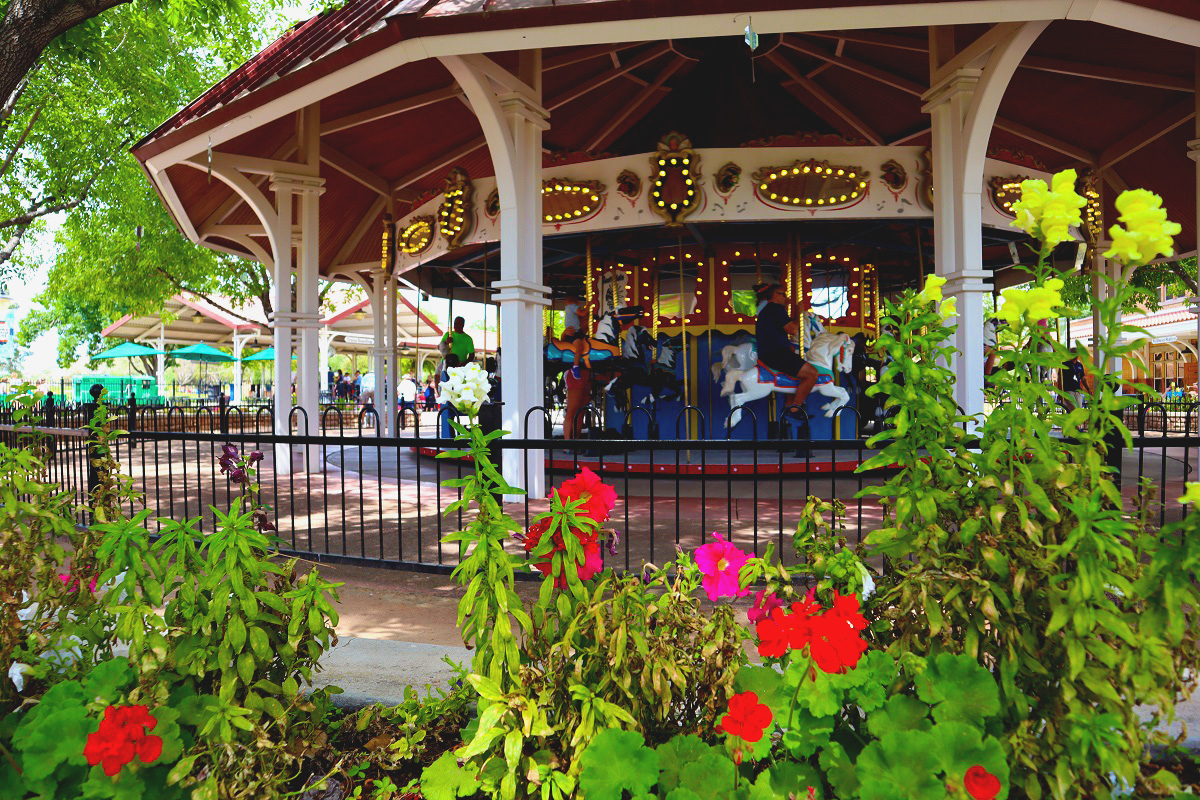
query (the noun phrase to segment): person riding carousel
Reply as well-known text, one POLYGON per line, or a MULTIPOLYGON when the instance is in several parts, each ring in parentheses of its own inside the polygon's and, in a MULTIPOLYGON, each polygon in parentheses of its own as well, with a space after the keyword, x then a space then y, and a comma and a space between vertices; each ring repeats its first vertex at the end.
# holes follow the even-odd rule
POLYGON ((799 324, 791 319, 788 309, 788 294, 777 282, 754 286, 760 308, 755 329, 759 362, 778 374, 797 380, 797 385, 789 410, 793 406, 803 410, 805 401, 818 379, 818 371, 793 349, 790 337, 797 333, 799 324))

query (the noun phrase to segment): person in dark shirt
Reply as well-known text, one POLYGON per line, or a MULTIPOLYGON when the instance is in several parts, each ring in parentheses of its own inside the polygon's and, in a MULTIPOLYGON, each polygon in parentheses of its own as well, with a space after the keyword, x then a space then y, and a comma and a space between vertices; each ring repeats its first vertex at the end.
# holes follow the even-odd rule
POLYGON ((787 293, 779 284, 771 283, 756 287, 758 299, 763 305, 756 322, 756 336, 759 361, 776 372, 796 379, 798 384, 789 408, 795 406, 802 409, 806 398, 816 383, 818 376, 816 369, 806 361, 793 349, 790 338, 798 330, 798 324, 789 318, 787 293))

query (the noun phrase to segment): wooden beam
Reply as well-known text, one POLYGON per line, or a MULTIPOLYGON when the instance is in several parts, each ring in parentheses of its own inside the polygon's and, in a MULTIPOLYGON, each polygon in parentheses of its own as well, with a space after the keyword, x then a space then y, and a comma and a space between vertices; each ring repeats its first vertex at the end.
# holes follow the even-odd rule
POLYGON ((1089 165, 1096 165, 1096 155, 1082 148, 1016 122, 1002 117, 996 117, 994 127, 1000 130, 1008 132, 1028 141, 1045 147, 1089 165))
POLYGON ((1082 63, 1051 58, 1027 55, 1020 64, 1020 68, 1154 88, 1188 92, 1194 91, 1191 79, 1118 67, 1082 63))
POLYGON ((327 144, 323 143, 320 148, 320 160, 381 196, 390 200, 391 196, 390 186, 384 179, 352 158, 327 144))
MULTIPOLYGON (((802 89, 816 99, 824 108, 824 114, 821 108, 813 109, 834 126, 846 132, 856 133, 876 145, 883 145, 883 138, 856 115, 825 90, 802 74, 784 57, 778 53, 773 53, 767 58, 782 70, 798 88, 802 89)), ((786 82, 784 88, 792 89, 786 82)))
POLYGON ((1192 97, 1188 97, 1150 119, 1105 149, 1099 156, 1098 167, 1102 170, 1110 167, 1159 138, 1180 125, 1196 117, 1196 100, 1192 97))
POLYGON ((807 35, 856 43, 874 45, 913 52, 924 53, 928 52, 928 44, 924 38, 918 39, 871 32, 854 31, 817 32, 806 32, 807 35))
POLYGON ((372 226, 377 218, 390 202, 390 198, 378 197, 371 206, 339 250, 330 263, 330 269, 341 267, 343 263, 358 246, 365 235, 372 226))
POLYGON ((595 151, 608 144, 627 128, 626 121, 645 101, 658 92, 665 82, 686 63, 687 59, 677 55, 660 71, 653 81, 640 90, 636 96, 624 105, 623 109, 613 116, 591 140, 584 149, 588 151, 595 151))
POLYGON ((1114 168, 1105 168, 1098 171, 1103 180, 1120 193, 1129 190, 1129 185, 1117 172, 1114 168))
MULTIPOLYGON (((203 235, 203 231, 213 225, 222 223, 235 210, 242 205, 243 199, 239 194, 231 190, 231 195, 216 210, 197 227, 198 234, 203 235)), ((288 159, 298 151, 297 138, 294 134, 272 154, 271 159, 288 159)), ((260 190, 267 181, 266 176, 252 176, 251 181, 260 190)))
POLYGON ((468 142, 441 156, 436 157, 420 168, 392 182, 390 186, 390 192, 394 195, 430 174, 445 168, 466 155, 486 146, 486 139, 482 136, 468 142))
POLYGON ((931 85, 937 85, 947 76, 959 69, 972 68, 988 56, 991 51, 1014 35, 1024 23, 1016 22, 996 23, 986 32, 957 53, 947 61, 941 61, 932 77, 931 85))
POLYGON ((889 146, 896 146, 905 145, 913 140, 931 132, 931 126, 925 126, 917 130, 911 132, 888 143, 889 146))
POLYGON ((783 35, 783 44, 792 49, 823 61, 827 64, 841 68, 872 79, 912 95, 919 97, 927 91, 927 87, 875 66, 861 62, 849 57, 832 54, 819 47, 797 39, 789 35, 783 35))
POLYGON ((543 72, 550 71, 569 66, 596 58, 610 55, 622 50, 645 45, 645 41, 608 44, 577 48, 569 52, 543 59, 543 72))
POLYGON ((603 72, 568 89, 562 94, 554 98, 547 104, 546 108, 552 111, 591 91, 600 87, 632 70, 650 62, 670 51, 670 44, 661 44, 630 60, 618 68, 603 72))
POLYGON ((321 126, 321 136, 327 135, 417 109, 462 95, 461 89, 455 84, 399 100, 325 122, 321 126))

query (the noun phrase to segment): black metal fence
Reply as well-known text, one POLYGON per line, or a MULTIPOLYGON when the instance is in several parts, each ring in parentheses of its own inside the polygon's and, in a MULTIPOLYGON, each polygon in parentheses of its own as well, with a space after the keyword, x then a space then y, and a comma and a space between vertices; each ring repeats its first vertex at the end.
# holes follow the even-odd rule
MULTIPOLYGON (((119 460, 157 517, 198 518, 201 530, 211 530, 214 509, 223 510, 237 503, 242 488, 221 472, 217 462, 224 444, 265 454, 260 466, 261 502, 267 506, 287 550, 312 557, 426 571, 450 570, 458 561, 458 550, 441 539, 467 523, 463 510, 445 515, 461 491, 441 486, 444 479, 461 477, 470 466, 462 460, 435 457, 456 444, 442 435, 445 412, 421 414, 419 427, 412 412, 404 412, 405 430, 398 436, 380 437, 377 415, 372 410, 326 407, 315 422, 293 408, 290 435, 275 435, 270 408, 163 408, 128 406, 121 409, 123 427, 131 432, 118 445, 119 460)), ((894 474, 891 469, 856 470, 874 454, 862 439, 812 441, 786 438, 743 440, 716 438, 701 414, 692 428, 699 439, 668 440, 610 439, 562 440, 547 434, 553 419, 537 408, 528 414, 522 435, 497 441, 497 461, 503 451, 521 451, 525 485, 541 469, 547 491, 588 466, 617 489, 619 500, 608 524, 622 535, 616 551, 605 556, 609 562, 628 569, 673 558, 677 547, 692 549, 718 534, 759 555, 771 541, 785 560, 794 558, 789 539, 809 495, 844 505, 843 534, 856 542, 882 523, 882 509, 874 497, 859 497, 860 492, 894 474)), ((1158 403, 1129 408, 1125 418, 1134 434, 1134 447, 1123 451, 1120 461, 1122 489, 1131 502, 1146 477, 1157 494, 1155 513, 1160 525, 1183 514, 1176 499, 1200 472, 1199 406, 1175 411, 1158 403)), ((91 416, 89 407, 54 408, 47 416, 50 478, 83 499, 88 486, 88 464, 82 427, 91 416)), ((545 498, 527 496, 505 506, 522 527, 549 506, 545 498)), ((0 410, 0 428, 12 437, 11 410, 0 410)))

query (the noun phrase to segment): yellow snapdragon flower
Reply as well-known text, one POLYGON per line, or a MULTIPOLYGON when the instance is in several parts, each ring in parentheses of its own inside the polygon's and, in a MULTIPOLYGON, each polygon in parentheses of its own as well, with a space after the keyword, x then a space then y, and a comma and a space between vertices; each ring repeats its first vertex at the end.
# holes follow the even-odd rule
POLYGON ((1178 502, 1182 504, 1200 504, 1200 482, 1186 482, 1186 492, 1182 497, 1178 498, 1178 502))
POLYGON ((1059 243, 1071 240, 1070 228, 1080 226, 1082 222, 1080 210, 1086 205, 1086 200, 1075 191, 1077 172, 1073 169, 1068 169, 1053 175, 1049 188, 1044 180, 1030 179, 1021 182, 1022 197, 1011 207, 1017 217, 1010 225, 1021 229, 1043 242, 1043 250, 1049 250, 1059 243))
POLYGON ((946 278, 935 276, 927 276, 925 282, 925 286, 916 296, 916 301, 922 305, 941 302, 943 298, 942 291, 942 287, 946 282, 946 278))
POLYGON ((939 309, 939 314, 943 320, 946 320, 957 315, 956 303, 957 299, 956 297, 950 297, 943 301, 939 309))
POLYGON ((1010 325, 1016 326, 1025 321, 1034 324, 1058 315, 1058 310, 1065 307, 1060 293, 1065 283, 1060 279, 1053 277, 1040 286, 1034 286, 1027 290, 1015 289, 1004 290, 1001 294, 1004 301, 1002 306, 990 316, 1005 320, 1010 325))
POLYGON ((1152 260, 1159 254, 1167 256, 1173 255, 1173 236, 1180 233, 1181 227, 1178 223, 1167 221, 1167 211, 1161 207, 1161 197, 1145 189, 1124 191, 1114 203, 1120 213, 1119 220, 1126 226, 1114 225, 1109 230, 1113 248, 1104 253, 1105 257, 1115 257, 1127 266, 1139 266, 1152 260))

